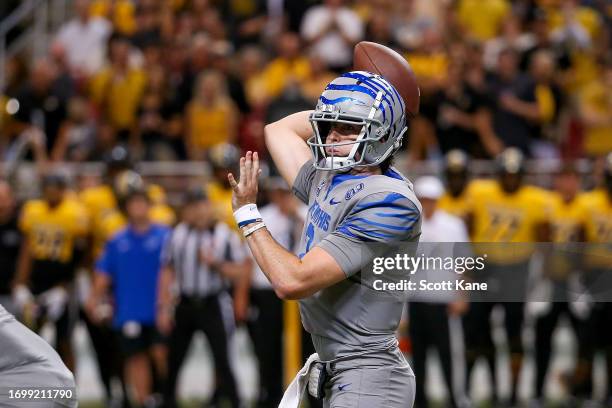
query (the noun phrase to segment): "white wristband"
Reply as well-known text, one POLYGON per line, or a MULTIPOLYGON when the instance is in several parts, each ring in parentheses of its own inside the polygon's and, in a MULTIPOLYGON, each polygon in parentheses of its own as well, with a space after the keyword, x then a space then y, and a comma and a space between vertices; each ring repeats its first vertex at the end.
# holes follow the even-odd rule
POLYGON ((251 227, 243 231, 243 234, 245 238, 252 234, 258 230, 266 227, 265 223, 263 222, 258 222, 258 223, 251 227))
POLYGON ((234 212, 234 216, 237 223, 240 228, 248 224, 262 219, 262 218, 259 212, 256 204, 252 203, 251 204, 247 204, 241 207, 234 212))

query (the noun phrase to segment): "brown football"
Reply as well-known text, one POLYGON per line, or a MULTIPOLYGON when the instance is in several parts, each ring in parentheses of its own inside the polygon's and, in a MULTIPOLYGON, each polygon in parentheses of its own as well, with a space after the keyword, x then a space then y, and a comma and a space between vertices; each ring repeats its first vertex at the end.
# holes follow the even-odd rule
POLYGON ((420 93, 415 75, 407 60, 395 51, 383 45, 374 42, 362 41, 355 46, 354 51, 353 70, 365 71, 379 74, 391 83, 397 90, 403 98, 406 105, 406 113, 409 119, 418 114, 419 109, 420 93))

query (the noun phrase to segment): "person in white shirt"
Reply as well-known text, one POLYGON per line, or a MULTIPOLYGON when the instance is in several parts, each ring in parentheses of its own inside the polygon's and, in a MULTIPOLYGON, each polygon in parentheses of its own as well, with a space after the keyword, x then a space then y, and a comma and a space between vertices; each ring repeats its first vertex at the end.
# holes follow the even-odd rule
POLYGON ((89 12, 90 0, 76 0, 74 3, 75 17, 66 23, 60 28, 55 40, 59 44, 65 49, 68 63, 73 77, 87 77, 92 75, 103 67, 105 60, 107 42, 112 32, 112 26, 110 22, 103 18, 99 17, 90 17, 89 12))
MULTIPOLYGON (((283 349, 282 345, 283 325, 283 302, 276 295, 270 283, 257 264, 253 261, 253 268, 250 298, 250 307, 248 321, 248 329, 254 345, 255 353, 259 362, 259 372, 260 380, 257 407, 277 407, 283 395, 283 349)), ((291 192, 286 182, 281 177, 271 177, 264 186, 270 200, 269 204, 261 208, 260 213, 272 236, 284 247, 290 250, 294 249, 299 241, 307 208, 291 192)))
MULTIPOLYGON (((458 407, 458 396, 463 397, 464 393, 453 389, 453 363, 449 322, 449 317, 458 317, 466 311, 467 305, 461 294, 453 290, 414 290, 409 295, 409 331, 412 342, 413 354, 413 367, 416 378, 426 379, 427 352, 431 349, 437 350, 449 396, 447 407, 458 407)), ((457 217, 437 208, 438 200, 444 193, 444 186, 437 177, 427 176, 415 180, 414 191, 423 208, 423 214, 418 253, 430 257, 452 257, 462 250, 464 245, 455 243, 465 243, 469 241, 467 229, 463 221, 457 217)), ((410 280, 418 285, 422 279, 430 283, 456 280, 461 277, 454 271, 442 270, 418 270, 410 280)), ((426 386, 425 381, 417 381, 415 406, 427 407, 426 386)))
POLYGON ((301 35, 312 47, 313 51, 322 58, 329 68, 339 71, 343 71, 350 66, 352 62, 353 46, 364 37, 364 24, 356 13, 347 7, 343 6, 344 0, 325 0, 322 5, 312 7, 306 13, 302 22, 301 35))

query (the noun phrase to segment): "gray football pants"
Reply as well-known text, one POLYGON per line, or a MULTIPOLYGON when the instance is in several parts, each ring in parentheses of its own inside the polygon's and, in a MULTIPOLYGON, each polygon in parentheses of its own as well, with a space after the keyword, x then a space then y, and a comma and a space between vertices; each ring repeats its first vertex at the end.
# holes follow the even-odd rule
POLYGON ((0 323, 0 406, 10 408, 54 408, 77 407, 77 402, 74 377, 53 348, 43 339, 15 319, 11 318, 0 323), (9 390, 34 390, 43 388, 49 390, 59 389, 65 392, 70 390, 73 398, 65 399, 10 399, 9 390))
POLYGON ((390 350, 336 361, 327 364, 330 378, 326 381, 324 403, 324 408, 413 408, 415 396, 415 377, 413 371, 398 347, 390 350))

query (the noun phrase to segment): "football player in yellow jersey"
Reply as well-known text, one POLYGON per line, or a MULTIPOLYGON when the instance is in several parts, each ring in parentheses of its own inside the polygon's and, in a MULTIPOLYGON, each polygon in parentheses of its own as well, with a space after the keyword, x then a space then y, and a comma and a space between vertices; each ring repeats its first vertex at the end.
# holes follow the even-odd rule
POLYGON ((457 150, 450 150, 445 157, 445 168, 446 190, 445 194, 439 199, 438 204, 439 208, 449 213, 466 220, 470 207, 469 197, 466 190, 468 183, 468 160, 467 156, 463 151, 457 150))
POLYGON ((591 341, 584 335, 588 319, 588 310, 579 307, 568 297, 571 280, 579 278, 575 273, 581 264, 576 262, 578 253, 582 247, 585 237, 586 210, 580 199, 580 179, 575 164, 568 163, 563 166, 555 177, 555 191, 550 193, 551 210, 550 214, 551 240, 554 244, 553 250, 548 252, 546 266, 542 268, 546 286, 552 289, 548 299, 536 299, 546 301, 538 303, 543 307, 534 314, 535 322, 536 394, 537 406, 543 406, 544 387, 552 350, 552 338, 560 317, 564 315, 569 319, 578 339, 578 359, 574 377, 572 381, 573 395, 583 395, 586 381, 590 374, 590 359, 587 345, 591 341))
POLYGON ((233 212, 231 203, 232 195, 232 190, 229 184, 227 177, 230 172, 236 173, 240 156, 240 150, 235 146, 228 144, 219 144, 210 149, 208 153, 208 157, 212 170, 212 180, 207 184, 206 191, 208 196, 215 208, 215 216, 222 221, 236 229, 237 226, 234 220, 233 212))
POLYGON ((585 283, 588 292, 595 301, 588 324, 586 335, 589 340, 589 366, 585 373, 587 380, 586 394, 590 394, 591 389, 588 385, 592 370, 592 358, 596 351, 602 351, 607 361, 608 382, 605 406, 612 406, 612 327, 610 323, 612 319, 612 153, 608 153, 605 159, 604 168, 604 185, 597 189, 584 195, 581 200, 586 209, 586 239, 588 245, 584 262, 585 270, 585 283))
MULTIPOLYGON (((523 184, 524 168, 524 159, 522 153, 517 148, 506 148, 498 158, 498 180, 475 180, 467 187, 471 206, 468 217, 472 238, 475 243, 487 243, 475 246, 475 252, 487 254, 486 268, 475 279, 487 281, 489 289, 481 299, 475 299, 464 320, 466 339, 467 372, 468 378, 478 357, 483 356, 487 359, 494 379, 496 372, 496 356, 490 325, 490 315, 495 305, 500 305, 505 311, 504 321, 509 343, 512 386, 511 405, 516 405, 518 377, 521 369, 523 356, 522 337, 524 300, 527 292, 528 263, 533 250, 526 243, 546 240, 549 235, 546 206, 546 195, 539 189, 523 184)), ((495 389, 496 407, 501 405, 499 390, 495 389)))
POLYGON ((19 226, 25 236, 20 251, 16 277, 13 291, 15 302, 22 311, 26 322, 35 328, 40 328, 45 321, 54 324, 56 329, 56 342, 55 347, 67 366, 72 370, 74 366, 72 351, 70 346, 71 330, 74 321, 69 299, 78 259, 78 255, 88 231, 88 217, 83 207, 76 201, 65 197, 67 181, 61 173, 50 173, 43 178, 43 198, 39 200, 31 200, 25 203, 20 216, 19 226))

